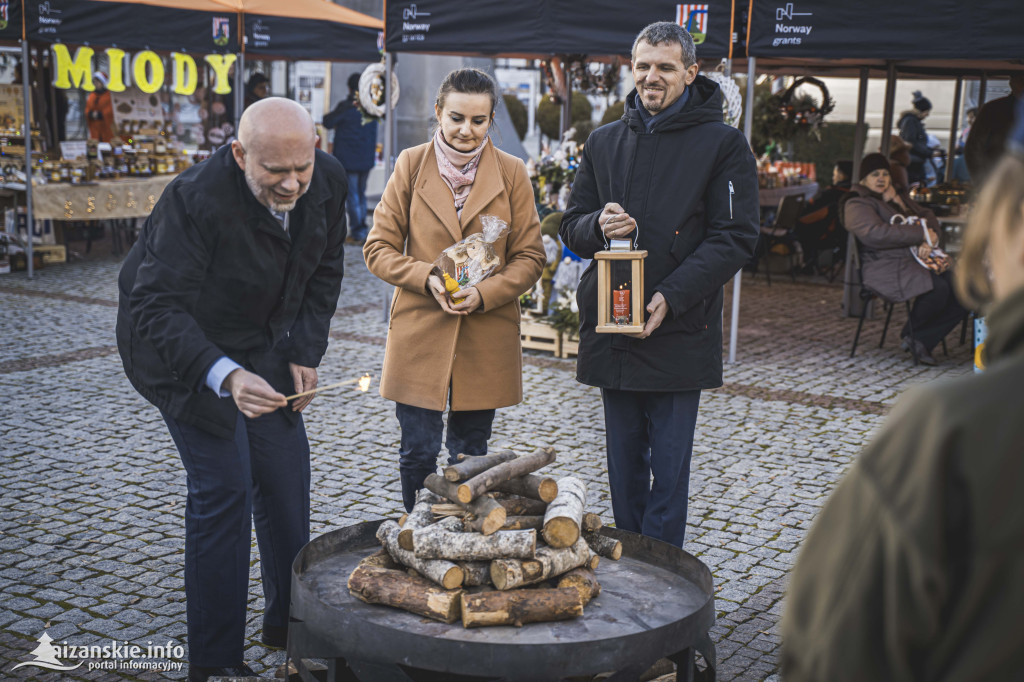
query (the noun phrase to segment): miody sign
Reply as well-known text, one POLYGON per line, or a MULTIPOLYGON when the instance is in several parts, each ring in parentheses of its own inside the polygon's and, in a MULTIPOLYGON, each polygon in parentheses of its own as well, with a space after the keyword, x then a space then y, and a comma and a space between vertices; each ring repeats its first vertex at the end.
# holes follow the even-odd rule
MULTIPOLYGON (((155 93, 164 86, 167 75, 163 59, 153 51, 142 51, 130 56, 123 50, 108 47, 104 51, 109 60, 110 69, 108 89, 113 92, 124 92, 128 86, 126 75, 137 88, 145 93, 155 93)), ((93 79, 93 57, 95 52, 92 48, 84 46, 78 48, 72 58, 67 45, 58 43, 51 46, 54 58, 54 87, 62 89, 78 88, 90 92, 95 90, 93 79)), ((198 79, 198 69, 195 59, 188 54, 171 53, 172 65, 172 91, 178 94, 191 95, 196 91, 198 79)), ((218 94, 227 94, 231 92, 229 70, 237 58, 234 54, 209 54, 202 58, 213 70, 215 75, 213 91, 218 94)))

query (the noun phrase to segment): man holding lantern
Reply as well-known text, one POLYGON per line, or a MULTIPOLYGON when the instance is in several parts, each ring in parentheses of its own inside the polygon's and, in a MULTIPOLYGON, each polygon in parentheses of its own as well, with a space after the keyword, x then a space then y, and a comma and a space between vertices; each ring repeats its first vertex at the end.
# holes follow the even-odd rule
POLYGON ((743 134, 723 122, 722 92, 716 83, 698 74, 694 43, 688 32, 672 22, 660 22, 648 26, 638 35, 632 50, 632 68, 636 89, 627 97, 623 119, 597 129, 588 139, 559 233, 566 246, 586 259, 607 248, 610 239, 631 239, 637 248, 646 250, 643 299, 648 315, 642 332, 630 335, 596 332, 598 288, 595 264, 583 274, 577 295, 581 319, 577 381, 601 388, 605 414, 607 453, 615 525, 681 546, 685 535, 690 460, 701 389, 722 386, 722 287, 753 254, 760 230, 756 163, 743 134))

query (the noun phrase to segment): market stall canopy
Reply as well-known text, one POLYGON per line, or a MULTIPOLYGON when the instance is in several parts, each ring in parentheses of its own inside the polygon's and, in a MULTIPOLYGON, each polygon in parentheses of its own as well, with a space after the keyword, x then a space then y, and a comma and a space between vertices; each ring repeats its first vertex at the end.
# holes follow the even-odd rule
POLYGON ((27 39, 41 42, 98 45, 123 49, 212 53, 233 53, 239 51, 239 15, 224 5, 210 0, 24 0, 27 39))
POLYGON ((969 60, 1024 60, 1024 13, 1019 0, 989 0, 971 3, 954 0, 902 3, 885 0, 866 0, 859 2, 844 0, 801 0, 792 3, 780 0, 750 0, 748 54, 759 58, 784 58, 866 60, 937 60, 942 62, 969 60))
POLYGON ((379 60, 382 46, 380 39, 384 24, 381 20, 324 0, 215 0, 223 5, 233 7, 244 15, 246 54, 266 56, 276 58, 373 62, 379 60))
POLYGON ((386 49, 393 52, 405 52, 543 57, 559 54, 629 55, 636 35, 648 24, 659 21, 675 21, 688 28, 694 36, 699 59, 729 58, 732 41, 734 14, 733 0, 709 0, 707 4, 693 5, 669 3, 659 0, 638 0, 631 2, 616 0, 590 0, 573 2, 566 0, 484 0, 468 3, 463 0, 409 0, 387 3, 385 11, 386 49))

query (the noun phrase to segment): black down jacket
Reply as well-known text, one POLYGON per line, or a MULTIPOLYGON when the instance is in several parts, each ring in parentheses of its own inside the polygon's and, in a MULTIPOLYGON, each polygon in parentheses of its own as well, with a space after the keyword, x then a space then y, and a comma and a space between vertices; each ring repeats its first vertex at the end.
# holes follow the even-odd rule
POLYGON ((597 220, 605 203, 618 202, 639 224, 638 247, 649 252, 644 264, 645 306, 660 291, 671 310, 659 328, 647 339, 594 332, 597 321, 597 283, 596 260, 585 270, 577 294, 581 325, 577 380, 597 387, 628 390, 676 391, 719 387, 722 383, 722 287, 753 255, 759 232, 759 204, 755 160, 742 133, 723 122, 723 96, 717 84, 700 75, 690 87, 689 100, 681 111, 656 124, 652 133, 647 133, 637 108, 635 89, 627 98, 623 119, 596 129, 588 139, 559 232, 564 243, 580 257, 591 258, 606 246, 597 220))
POLYGON ((204 384, 208 369, 224 354, 267 381, 285 395, 294 392, 288 362, 316 368, 327 348, 329 324, 336 308, 343 271, 343 246, 346 234, 344 208, 347 189, 346 174, 337 159, 317 150, 310 187, 290 213, 288 233, 253 195, 226 145, 207 160, 182 173, 166 187, 125 261, 119 277, 118 347, 128 379, 145 398, 173 417, 224 438, 232 437, 238 412, 233 399, 216 397, 204 384))

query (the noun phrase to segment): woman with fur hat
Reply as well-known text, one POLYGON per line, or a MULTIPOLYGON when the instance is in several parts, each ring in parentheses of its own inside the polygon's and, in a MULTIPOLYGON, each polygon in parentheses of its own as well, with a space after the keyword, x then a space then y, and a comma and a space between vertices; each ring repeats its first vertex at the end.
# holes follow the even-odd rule
POLYGON ((932 212, 912 201, 905 192, 899 192, 892 186, 889 162, 881 153, 866 155, 861 163, 859 183, 853 186, 841 209, 846 229, 855 235, 859 243, 863 285, 892 302, 915 299, 908 322, 902 331, 903 347, 910 351, 912 343, 915 357, 924 364, 936 365, 931 350, 963 319, 967 311, 959 304, 953 292, 951 271, 938 272, 921 264, 920 260, 927 260, 938 241, 938 222, 932 212))
POLYGON ((928 145, 927 135, 923 121, 928 117, 932 108, 931 102, 918 91, 913 92, 913 108, 902 113, 898 123, 899 136, 910 145, 910 152, 911 162, 907 169, 910 184, 921 184, 925 182, 926 176, 924 164, 930 157, 932 153, 931 149, 928 145))

